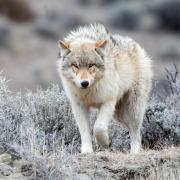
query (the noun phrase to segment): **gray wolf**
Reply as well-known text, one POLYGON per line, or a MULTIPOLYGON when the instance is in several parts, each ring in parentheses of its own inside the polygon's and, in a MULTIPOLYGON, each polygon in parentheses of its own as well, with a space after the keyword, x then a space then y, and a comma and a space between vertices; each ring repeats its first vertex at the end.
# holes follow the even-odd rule
POLYGON ((64 89, 71 103, 73 113, 79 129, 81 137, 81 153, 89 153, 93 152, 91 131, 89 125, 89 112, 90 108, 97 108, 99 111, 98 116, 93 129, 94 135, 97 143, 103 147, 107 148, 109 146, 110 142, 108 134, 108 124, 113 117, 117 120, 125 125, 129 129, 131 141, 131 153, 135 154, 139 152, 141 147, 141 138, 140 131, 142 124, 149 93, 151 89, 152 70, 151 65, 151 60, 143 48, 135 41, 128 37, 123 37, 117 34, 110 34, 102 24, 92 24, 88 26, 80 27, 76 30, 69 33, 69 34, 63 41, 59 41, 58 43, 60 50, 60 57, 58 61, 58 71, 60 75, 64 89))

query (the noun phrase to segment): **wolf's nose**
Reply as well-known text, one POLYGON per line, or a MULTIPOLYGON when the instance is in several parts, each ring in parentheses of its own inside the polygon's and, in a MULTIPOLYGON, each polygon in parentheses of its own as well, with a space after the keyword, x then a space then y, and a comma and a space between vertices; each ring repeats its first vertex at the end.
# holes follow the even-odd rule
POLYGON ((81 84, 82 87, 84 88, 88 87, 89 83, 88 81, 82 81, 81 84))

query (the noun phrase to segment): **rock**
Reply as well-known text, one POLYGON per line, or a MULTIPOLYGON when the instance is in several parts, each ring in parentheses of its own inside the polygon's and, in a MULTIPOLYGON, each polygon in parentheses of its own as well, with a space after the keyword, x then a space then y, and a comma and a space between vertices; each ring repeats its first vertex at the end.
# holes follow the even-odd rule
POLYGON ((11 162, 11 155, 6 153, 2 154, 0 156, 0 163, 5 163, 10 164, 11 162))
POLYGON ((0 163, 0 174, 4 176, 9 176, 12 172, 13 174, 13 170, 12 167, 9 166, 9 165, 2 163, 0 163))
POLYGON ((166 29, 177 31, 179 32, 180 28, 180 1, 178 0, 173 0, 169 1, 165 0, 167 1, 162 1, 159 3, 154 5, 151 9, 152 14, 156 15, 157 20, 158 19, 161 28, 166 29))
POLYGON ((169 60, 175 60, 173 59, 178 60, 180 59, 180 49, 179 48, 175 46, 170 46, 172 47, 168 47, 168 48, 161 52, 160 57, 166 60, 166 59, 169 60))
POLYGON ((3 151, 6 152, 7 155, 8 153, 9 157, 10 155, 12 160, 21 159, 22 157, 20 153, 21 152, 17 152, 19 151, 14 147, 9 144, 4 143, 3 146, 3 151))
POLYGON ((106 162, 109 161, 107 157, 105 156, 100 156, 100 159, 106 162))
POLYGON ((52 12, 46 16, 47 21, 53 23, 55 23, 60 26, 64 26, 66 28, 73 28, 73 27, 78 25, 81 24, 80 19, 78 17, 69 15, 70 14, 65 14, 61 13, 63 14, 55 13, 52 12))
MULTIPOLYGON (((99 4, 102 5, 100 4, 105 5, 112 5, 110 4, 116 3, 122 1, 123 2, 125 0, 98 0, 100 1, 99 4)), ((129 0, 127 0, 127 1, 128 1, 129 0)))
POLYGON ((31 164, 25 164, 21 166, 21 171, 24 176, 31 176, 34 172, 33 165, 31 164))
POLYGON ((0 27, 0 48, 4 48, 3 49, 8 47, 9 46, 9 42, 10 30, 9 28, 1 24, 0 27))
POLYGON ((74 17, 69 15, 63 14, 53 13, 51 13, 46 16, 42 18, 39 19, 35 25, 34 30, 35 34, 36 33, 42 37, 47 38, 47 39, 58 40, 62 33, 62 31, 68 30, 67 29, 67 28, 71 29, 72 28, 81 24, 82 24, 81 21, 78 17, 74 17))
POLYGON ((18 180, 29 179, 46 179, 46 178, 45 174, 40 165, 40 162, 38 165, 38 160, 34 161, 21 159, 14 159, 10 154, 6 153, 5 153, 0 155, 0 180, 5 180, 7 176, 8 177, 7 180, 18 179, 18 180))
POLYGON ((100 5, 98 6, 106 5, 110 5, 117 2, 122 1, 122 2, 125 0, 77 0, 79 4, 84 5, 91 5, 89 4, 94 5, 100 5))
POLYGON ((138 13, 127 10, 124 10, 117 12, 117 14, 115 14, 113 18, 109 20, 111 25, 112 25, 117 28, 120 28, 135 29, 139 26, 139 21, 140 17, 138 13))
POLYGON ((138 8, 134 8, 134 6, 130 6, 126 4, 121 6, 117 10, 116 6, 114 9, 111 13, 110 17, 108 19, 109 24, 117 28, 133 29, 137 29, 140 25, 142 20, 142 11, 141 6, 138 6, 138 8))
POLYGON ((37 26, 36 24, 35 31, 39 36, 49 39, 56 40, 60 37, 58 36, 60 36, 58 31, 57 31, 56 27, 50 26, 48 26, 48 24, 43 22, 41 24, 40 22, 37 26))
POLYGON ((22 22, 24 22, 29 21, 34 19, 35 15, 28 5, 27 2, 28 1, 16 0, 1 0, 0 3, 0 13, 15 21, 22 22))
POLYGON ((82 5, 89 5, 91 1, 89 0, 78 0, 78 3, 82 5))

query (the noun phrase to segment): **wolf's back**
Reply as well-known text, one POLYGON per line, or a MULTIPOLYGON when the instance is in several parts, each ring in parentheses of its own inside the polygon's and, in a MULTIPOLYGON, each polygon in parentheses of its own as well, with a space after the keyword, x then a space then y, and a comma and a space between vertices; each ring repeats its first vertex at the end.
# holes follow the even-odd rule
POLYGON ((80 27, 75 30, 70 32, 65 39, 65 41, 70 42, 81 40, 87 39, 92 40, 98 41, 103 39, 107 39, 109 35, 108 32, 104 26, 100 24, 91 24, 87 26, 84 26, 80 27))
POLYGON ((114 47, 112 46, 116 45, 120 48, 130 52, 137 43, 135 41, 128 37, 124 37, 119 35, 120 34, 109 34, 106 28, 101 24, 98 24, 94 23, 96 24, 91 24, 87 26, 83 26, 79 27, 75 30, 70 32, 65 39, 65 41, 70 43, 76 41, 86 40, 86 39, 95 41, 104 40, 109 40, 110 44, 108 45, 114 47))

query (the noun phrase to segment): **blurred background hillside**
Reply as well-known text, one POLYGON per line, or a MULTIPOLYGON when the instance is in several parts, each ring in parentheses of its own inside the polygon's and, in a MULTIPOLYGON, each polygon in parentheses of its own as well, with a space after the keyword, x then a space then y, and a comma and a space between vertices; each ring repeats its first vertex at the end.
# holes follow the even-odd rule
POLYGON ((0 71, 2 70, 6 77, 12 81, 9 82, 10 88, 13 92, 28 89, 34 90, 39 86, 45 89, 51 84, 60 83, 56 68, 56 64, 58 53, 57 41, 62 38, 72 29, 74 29, 80 25, 84 25, 95 22, 103 23, 111 32, 116 32, 126 36, 132 37, 144 47, 154 62, 154 69, 155 75, 154 79, 158 79, 161 83, 160 87, 164 89, 166 85, 165 67, 168 67, 175 63, 180 66, 180 0, 153 0, 149 1, 145 0, 50 0, 25 0, 0 0, 0 71))

